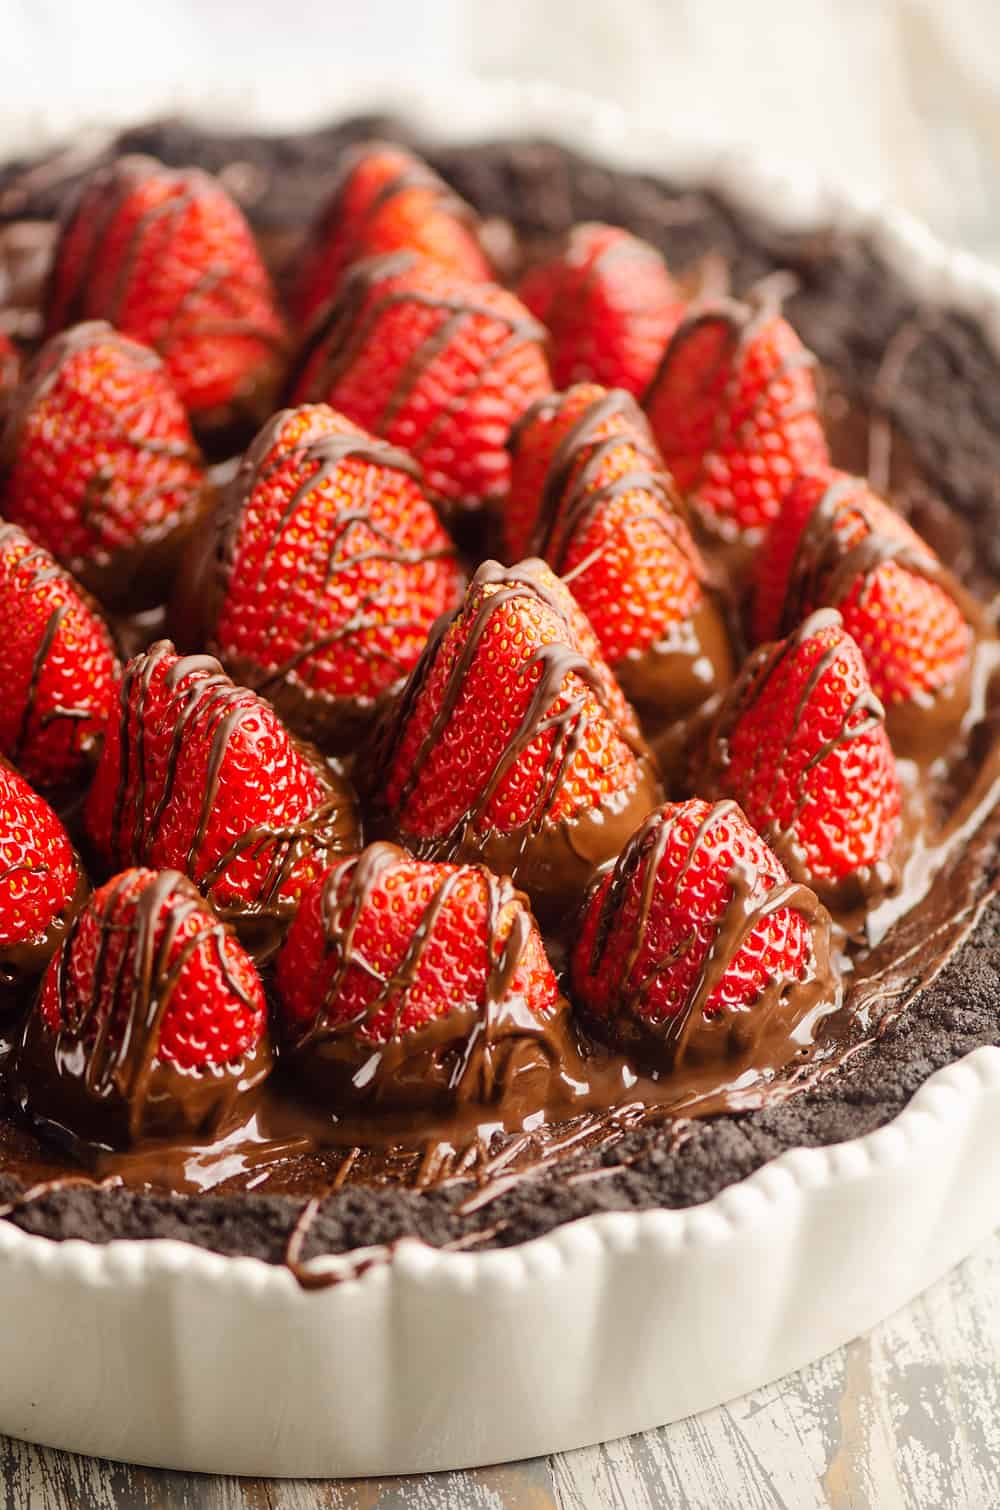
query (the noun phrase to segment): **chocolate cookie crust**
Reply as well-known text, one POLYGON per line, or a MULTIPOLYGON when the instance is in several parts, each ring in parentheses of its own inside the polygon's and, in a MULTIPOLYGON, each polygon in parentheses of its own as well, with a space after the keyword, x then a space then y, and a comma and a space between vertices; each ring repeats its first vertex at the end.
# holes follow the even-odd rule
MULTIPOLYGON (((970 322, 955 314, 919 309, 903 282, 862 238, 829 231, 790 236, 708 194, 677 190, 648 176, 613 173, 553 145, 499 143, 426 152, 431 162, 482 214, 511 222, 527 237, 548 237, 583 219, 619 222, 662 248, 672 268, 684 273, 714 254, 726 265, 736 293, 779 269, 792 273, 798 284, 786 303, 789 317, 832 375, 838 392, 871 422, 831 426, 839 460, 893 482, 925 531, 957 568, 990 596, 1000 575, 1000 364, 970 322)), ((324 1199, 304 1234, 299 1260, 417 1235, 433 1245, 509 1246, 595 1211, 682 1207, 701 1202, 792 1146, 821 1146, 861 1135, 895 1117, 930 1073, 984 1044, 1000 1043, 1000 903, 990 902, 974 930, 931 985, 917 994, 897 1022, 828 1080, 790 1100, 757 1112, 629 1133, 602 1151, 570 1155, 475 1204, 468 1183, 418 1191, 391 1186, 347 1185, 324 1199)), ((240 1192, 187 1197, 67 1184, 18 1207, 18 1181, 0 1173, 0 1198, 16 1203, 8 1218, 25 1230, 57 1238, 176 1237, 216 1251, 282 1262, 303 1210, 302 1199, 240 1192)), ((106 152, 146 151, 173 165, 192 163, 221 173, 263 235, 291 240, 302 230, 334 180, 339 149, 368 135, 407 137, 392 121, 367 119, 295 138, 218 137, 171 122, 128 133, 106 152)), ((0 169, 0 221, 44 220, 60 212, 81 168, 68 160, 43 172, 22 164, 0 169)), ((1000 860, 992 850, 980 882, 983 896, 1000 876, 1000 860)), ((0 1168, 8 1135, 0 1129, 0 1168)))

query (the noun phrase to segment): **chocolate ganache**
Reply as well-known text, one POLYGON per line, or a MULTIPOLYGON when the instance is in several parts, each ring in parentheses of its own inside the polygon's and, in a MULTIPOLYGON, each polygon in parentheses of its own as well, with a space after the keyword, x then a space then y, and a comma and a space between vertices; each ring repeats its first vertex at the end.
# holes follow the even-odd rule
MULTIPOLYGON (((912 839, 898 882, 849 937, 834 931, 844 998, 831 997, 788 1063, 787 1028, 767 1068, 749 1079, 681 1066, 679 1075, 649 1073, 564 1023, 549 1114, 539 1125, 513 1105, 491 1123, 447 1112, 422 1140, 382 1139, 353 1117, 338 1127, 291 1093, 288 1061, 246 1095, 247 1120, 214 1141, 137 1138, 129 1148, 63 1151, 6 1104, 0 1116, 0 1185, 9 1218, 31 1231, 92 1237, 180 1235, 209 1247, 290 1262, 305 1282, 316 1254, 387 1247, 411 1232, 444 1247, 514 1243, 592 1210, 696 1203, 787 1147, 855 1136, 895 1114, 931 1070, 978 1045, 1000 1040, 1000 918, 992 902, 997 886, 995 652, 988 610, 998 577, 993 479, 1000 462, 999 365, 970 324, 954 315, 924 315, 863 239, 832 232, 788 237, 712 198, 625 173, 615 175, 551 146, 489 145, 428 153, 431 162, 480 213, 508 223, 539 244, 577 220, 599 218, 624 225, 655 242, 682 276, 708 257, 723 258, 737 292, 779 267, 799 280, 786 312, 821 362, 827 425, 836 462, 867 474, 898 504, 947 565, 937 580, 955 583, 977 637, 967 692, 931 754, 901 759, 912 839)), ((173 163, 197 162, 249 185, 251 219, 277 258, 289 250, 330 187, 340 147, 373 131, 368 121, 279 142, 204 136, 180 126, 151 127, 117 142, 111 152, 145 150, 173 163)), ((0 169, 0 215, 22 239, 27 221, 44 247, 45 221, 62 208, 77 170, 72 162, 0 169)), ((794 880, 786 899, 814 909, 794 880)))

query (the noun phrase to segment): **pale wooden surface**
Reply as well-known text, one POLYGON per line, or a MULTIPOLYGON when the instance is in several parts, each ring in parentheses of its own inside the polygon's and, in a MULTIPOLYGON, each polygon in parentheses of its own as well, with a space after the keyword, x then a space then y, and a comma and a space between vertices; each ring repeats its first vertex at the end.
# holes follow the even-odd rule
MULTIPOLYGON (((950 1276, 875 1332, 805 1370, 716 1411, 652 1433, 549 1459, 454 1474, 349 1483, 237 1480, 158 1472, 96 1462, 0 1439, 0 1479, 3 1510, 135 1510, 139 1507, 188 1507, 192 1510, 663 1510, 806 1510, 827 1506, 840 1510, 985 1510, 1000 1503, 1000 1234, 950 1276)), ((1000 259, 1000 45, 1000 12, 991 0, 870 0, 782 0, 783 23, 773 26, 765 62, 774 76, 755 109, 781 138, 781 109, 798 111, 799 139, 858 173, 932 221, 943 236, 1000 259), (837 45, 877 87, 848 89, 839 97, 848 119, 810 95, 818 81, 814 65, 803 70, 796 100, 784 98, 796 65, 784 68, 771 44, 781 35, 819 36, 805 11, 837 45), (866 141, 857 142, 858 109, 867 102, 866 141), (876 93, 883 116, 874 125, 871 106, 876 93)), ((757 9, 715 3, 698 11, 686 0, 662 11, 675 67, 682 42, 746 52, 738 36, 693 35, 694 16, 730 11, 731 26, 763 25, 757 9)), ((478 64, 499 71, 517 60, 480 38, 478 64)), ((525 9, 537 29, 553 24, 548 6, 525 9)), ((742 112, 739 135, 753 141, 753 113, 742 112)), ((599 88, 601 79, 571 75, 563 81, 599 88)), ((655 0, 630 0, 652 16, 655 0)), ((717 91, 708 91, 715 110, 726 109, 717 91)), ((579 68, 596 55, 578 48, 579 68)), ((836 1305, 836 1296, 817 1296, 817 1304, 836 1305)), ((502 33, 525 38, 520 27, 502 33)))

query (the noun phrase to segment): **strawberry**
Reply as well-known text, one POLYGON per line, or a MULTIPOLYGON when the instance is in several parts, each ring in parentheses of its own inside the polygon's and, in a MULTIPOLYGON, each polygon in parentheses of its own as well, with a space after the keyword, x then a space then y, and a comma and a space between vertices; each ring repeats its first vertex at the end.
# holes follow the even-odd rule
POLYGON ((551 388, 543 347, 544 331, 511 293, 491 283, 475 283, 409 251, 358 262, 342 281, 338 296, 305 344, 292 385, 293 402, 325 401, 371 432, 407 449, 420 462, 431 497, 451 513, 473 510, 507 492, 510 469, 505 444, 509 428, 534 399, 551 388))
POLYGON ((514 580, 520 577, 532 582, 545 597, 550 606, 561 615, 568 629, 568 642, 589 664, 597 686, 598 694, 616 723, 631 737, 638 738, 640 731, 634 710, 626 699, 618 681, 605 660, 592 626, 568 587, 543 561, 537 559, 520 563, 508 573, 514 580))
POLYGON ((618 453, 619 444, 631 444, 636 462, 647 470, 658 470, 673 499, 672 483, 660 457, 644 414, 626 393, 593 384, 578 384, 563 392, 552 392, 537 399, 513 426, 508 441, 511 464, 511 487, 498 512, 501 541, 511 562, 542 551, 554 532, 562 500, 593 451, 618 453))
POLYGON ((170 642, 160 642, 125 666, 117 706, 108 722, 103 752, 85 810, 86 829, 95 852, 108 870, 133 864, 182 869, 225 917, 264 952, 275 945, 302 892, 338 853, 358 846, 351 790, 309 748, 295 743, 270 706, 247 689, 236 686, 210 656, 177 657, 170 642))
POLYGON ((721 1059, 732 1069, 736 1055, 757 1070, 779 1067, 797 1051, 791 1032, 828 989, 828 915, 807 887, 791 884, 783 866, 732 802, 711 803, 694 799, 662 806, 650 814, 625 847, 612 870, 599 879, 587 899, 570 962, 574 999, 595 1032, 659 1070, 693 1066, 721 1059), (783 1030, 772 1043, 775 1024, 783 1030))
POLYGON ((45 299, 46 330, 50 334, 84 319, 102 318, 161 354, 184 405, 198 422, 210 427, 234 410, 266 415, 281 372, 285 335, 271 285, 245 217, 218 181, 196 169, 169 170, 152 158, 132 155, 101 168, 87 180, 59 235, 45 299))
POLYGON ((704 568, 685 521, 673 483, 661 461, 643 415, 629 394, 592 385, 580 385, 537 401, 517 425, 511 439, 513 485, 502 519, 509 555, 538 552, 564 577, 593 627, 602 650, 624 688, 650 725, 672 721, 705 700, 732 677, 731 653, 721 617, 704 589, 704 568))
POLYGON ((966 597, 928 545, 863 480, 826 467, 802 474, 792 487, 757 556, 753 621, 755 637, 765 639, 789 632, 804 616, 823 605, 838 609, 845 628, 862 650, 873 690, 886 706, 890 719, 900 703, 921 703, 961 682, 969 670, 973 632, 967 617, 966 597))
POLYGON ((113 1146, 130 1144, 149 1134, 218 1132, 238 1095, 260 1081, 270 1068, 265 994, 253 962, 190 881, 178 872, 128 869, 101 886, 76 919, 58 955, 49 964, 36 1005, 28 1021, 18 1066, 23 1082, 21 1096, 28 1110, 43 1120, 66 1126, 76 1135, 113 1146))
POLYGON ((824 609, 807 619, 790 638, 758 647, 725 697, 710 735, 707 771, 697 777, 710 792, 737 800, 753 825, 771 845, 792 876, 813 887, 825 902, 846 911, 887 889, 894 881, 894 852, 900 829, 900 792, 894 757, 884 726, 884 712, 871 687, 862 654, 834 611, 824 609))
POLYGON ((42 350, 9 415, 0 453, 0 506, 4 515, 46 548, 106 604, 120 610, 144 609, 164 600, 182 543, 207 500, 204 468, 184 410, 159 359, 152 351, 114 332, 105 322, 90 322, 54 338, 42 350))
POLYGON ((63 938, 67 927, 87 896, 87 882, 64 827, 52 809, 4 759, 0 758, 0 1000, 6 1007, 20 1001, 22 988, 41 972, 63 938))
POLYGON ((777 513, 793 478, 805 468, 825 464, 829 457, 818 411, 811 356, 788 323, 767 303, 755 309, 725 299, 694 308, 676 329, 646 395, 645 406, 665 461, 704 526, 721 538, 755 541, 777 513))
POLYGON ((421 159, 404 148, 375 140, 359 144, 345 154, 338 182, 311 229, 294 280, 290 303, 303 329, 332 296, 347 265, 367 257, 407 249, 428 257, 462 278, 488 282, 494 275, 477 237, 478 218, 473 210, 421 159))
POLYGON ((112 704, 119 668, 112 638, 105 624, 86 594, 43 548, 34 544, 18 526, 0 524, 0 620, 7 628, 0 645, 0 680, 5 692, 0 707, 0 749, 33 784, 44 790, 62 790, 85 779, 99 752, 100 739, 112 704))
POLYGON ((518 1038, 533 1043, 566 1007, 525 897, 483 866, 440 864, 417 860, 392 844, 379 843, 334 865, 306 894, 277 961, 276 980, 284 1027, 299 1071, 339 1097, 368 1098, 385 1107, 395 1100, 452 1102, 458 1097, 491 1100, 526 1066, 513 1058, 518 1038))
POLYGON ((294 729, 328 748, 349 749, 382 703, 399 687, 417 660, 435 620, 459 600, 463 581, 453 546, 418 485, 419 472, 405 453, 371 436, 323 405, 280 411, 259 433, 222 501, 189 554, 189 569, 180 573, 177 618, 218 657, 237 680, 267 695, 294 729))
POLYGON ((607 692, 611 672, 585 655, 542 563, 527 561, 508 571, 489 561, 478 569, 460 609, 449 619, 440 621, 402 694, 397 710, 383 721, 370 780, 378 825, 424 859, 478 859, 515 879, 538 905, 553 912, 580 896, 594 869, 616 854, 624 838, 657 800, 657 786, 644 745, 615 715, 620 703, 607 692))
POLYGON ((523 303, 549 329, 552 376, 557 388, 590 381, 641 396, 653 376, 668 341, 683 315, 683 299, 658 250, 620 227, 596 223, 584 223, 571 227, 558 251, 525 273, 517 291, 523 303))
POLYGON ((9 337, 4 331, 0 329, 0 413, 18 384, 20 375, 20 360, 18 351, 9 337))

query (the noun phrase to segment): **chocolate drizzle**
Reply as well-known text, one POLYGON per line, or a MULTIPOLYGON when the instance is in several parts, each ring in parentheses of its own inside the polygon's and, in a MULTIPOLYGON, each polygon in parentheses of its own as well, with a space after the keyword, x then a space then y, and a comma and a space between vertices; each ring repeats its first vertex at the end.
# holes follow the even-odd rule
MULTIPOLYGON (((642 493, 649 501, 628 523, 652 523, 685 561, 699 586, 701 598, 688 618, 670 623, 656 643, 617 662, 613 668, 628 698, 636 704, 650 732, 687 713, 725 686, 733 675, 732 653, 722 618, 710 594, 705 567, 687 527, 684 504, 660 456, 647 421, 631 394, 619 389, 606 392, 587 406, 556 448, 546 474, 528 554, 542 556, 571 585, 599 560, 600 550, 594 551, 565 574, 568 552, 578 532, 586 529, 604 507, 633 492, 642 493), (599 477, 606 458, 625 444, 635 453, 635 464, 620 476, 600 485, 599 477), (597 440, 599 430, 612 419, 622 422, 612 435, 597 440)), ((513 428, 507 445, 515 457, 529 427, 537 420, 557 413, 566 396, 557 394, 539 398, 513 428)))
MULTIPOLYGON (((3 1122, 3 1162, 9 1185, 34 1186, 11 1219, 51 1237, 171 1236, 280 1262, 293 1227, 303 1283, 320 1253, 353 1248, 334 1278, 389 1257, 398 1236, 413 1232, 440 1247, 515 1243, 598 1209, 695 1205, 792 1145, 839 1142, 882 1124, 899 1110, 930 1070, 996 1038, 996 827, 983 819, 993 801, 982 796, 973 822, 927 896, 899 921, 869 958, 858 959, 843 1011, 821 1023, 839 1043, 813 1076, 776 1078, 752 1101, 732 1091, 675 1112, 665 1126, 644 1127, 641 1109, 578 1116, 569 1128, 523 1132, 469 1158, 437 1162, 409 1149, 382 1163, 352 1145, 318 1167, 311 1154, 234 1167, 227 1147, 201 1149, 197 1173, 164 1155, 146 1166, 120 1164, 117 1175, 139 1190, 104 1191, 83 1181, 39 1180, 39 1168, 51 1170, 51 1151, 26 1151, 3 1122), (163 1194, 200 1189, 212 1183, 217 1197, 163 1194), (913 1001, 916 1007, 897 1030, 883 1033, 913 1001)), ((714 194, 680 196, 646 176, 610 172, 549 145, 495 143, 438 150, 434 158, 484 214, 507 216, 530 234, 558 232, 572 221, 589 218, 619 221, 656 242, 680 271, 710 245, 723 253, 740 289, 774 264, 795 265, 803 275, 792 318, 804 337, 837 371, 864 426, 878 356, 911 324, 911 294, 861 234, 779 235, 757 217, 721 203, 714 194)), ((895 426, 894 459, 909 446, 926 483, 949 501, 940 510, 953 532, 940 554, 989 594, 996 560, 996 363, 974 322, 944 310, 883 403, 895 426)), ((355 122, 297 139, 207 138, 179 123, 144 128, 129 139, 182 162, 199 153, 216 170, 238 156, 254 165, 264 187, 256 208, 264 226, 280 224, 282 234, 308 216, 343 143, 372 128, 355 122)), ((48 215, 80 162, 0 170, 0 213, 48 215)), ((973 769, 995 730, 989 718, 974 727, 970 712, 961 732, 973 769)), ((967 765, 963 759, 949 789, 961 796, 967 765)))
POLYGON ((275 948, 295 903, 284 889, 297 863, 310 851, 331 857, 358 846, 359 834, 353 797, 347 784, 307 746, 292 743, 300 759, 306 762, 326 795, 314 810, 297 818, 249 827, 210 864, 203 864, 200 852, 219 792, 223 768, 232 741, 244 720, 258 717, 257 701, 230 680, 214 657, 199 655, 173 660, 173 645, 163 640, 125 667, 119 697, 120 772, 111 821, 110 850, 121 861, 145 863, 172 803, 182 746, 197 726, 212 733, 200 812, 182 865, 223 918, 233 921, 247 945, 264 954, 275 948), (156 671, 169 661, 164 681, 168 694, 176 699, 176 714, 161 791, 147 789, 147 700, 156 671), (245 854, 267 857, 267 868, 255 897, 235 897, 227 886, 227 869, 245 854), (127 804, 133 821, 128 843, 125 837, 127 804), (182 688, 186 679, 200 672, 199 679, 182 688))
POLYGON ((241 1095, 260 1083, 270 1070, 270 1052, 265 1038, 236 1063, 185 1071, 159 1058, 161 1032, 174 993, 189 963, 202 952, 210 953, 230 993, 248 1007, 254 1006, 227 961, 225 925, 210 913, 196 887, 176 870, 155 873, 131 904, 127 897, 135 877, 126 871, 108 889, 97 923, 101 939, 94 960, 91 992, 85 1000, 78 995, 71 975, 74 947, 85 913, 78 913, 54 967, 61 1027, 54 1034, 37 1007, 29 1016, 14 1075, 23 1079, 19 1097, 31 1114, 98 1143, 127 1146, 152 1133, 212 1133, 232 1114, 241 1095), (198 919, 200 928, 175 951, 175 944, 192 916, 198 919), (110 944, 124 932, 126 941, 115 956, 110 944))
MULTIPOLYGON (((672 835, 673 823, 659 810, 648 817, 621 853, 601 903, 589 971, 598 971, 626 896, 640 875, 641 887, 634 939, 621 974, 622 996, 614 1015, 614 1039, 643 1062, 674 1071, 719 1060, 732 1072, 739 1064, 756 1071, 782 1068, 795 1058, 795 1043, 810 1044, 820 1014, 834 1012, 841 998, 830 958, 830 918, 811 889, 791 881, 764 891, 757 871, 746 861, 734 857, 727 880, 732 894, 712 949, 708 950, 688 999, 672 1017, 654 1027, 642 1010, 643 1000, 661 972, 694 945, 693 934, 683 938, 668 960, 657 959, 643 975, 635 972, 645 946, 655 900, 663 907, 663 896, 657 897, 659 869, 672 835), (805 977, 773 977, 758 999, 742 1012, 713 1009, 711 1000, 724 975, 752 934, 776 913, 786 909, 800 913, 810 927, 812 959, 805 977)), ((674 887, 678 889, 705 849, 713 845, 712 828, 740 810, 735 802, 724 800, 711 806, 699 825, 674 887)), ((610 1027, 591 1012, 587 1020, 602 1036, 610 1027)))
POLYGON ((539 1015, 513 993, 514 978, 529 941, 532 921, 527 898, 484 866, 475 867, 486 897, 487 971, 482 999, 451 1004, 447 1012, 416 1029, 402 1030, 401 1021, 426 951, 442 913, 467 870, 444 873, 413 932, 409 948, 390 976, 382 974, 355 942, 357 926, 385 872, 409 857, 392 844, 376 843, 355 860, 346 895, 341 895, 342 874, 332 872, 323 886, 322 907, 328 950, 337 961, 316 1018, 293 1044, 294 1063, 309 1081, 332 1095, 337 1108, 444 1110, 468 1104, 480 1120, 494 1113, 519 1121, 544 1108, 561 1063, 562 1032, 555 1014, 539 1015), (352 969, 377 980, 379 988, 362 1014, 337 1024, 329 1012, 352 969), (393 1021, 388 1033, 372 1034, 371 1024, 392 1003, 393 1021), (346 907, 349 921, 341 929, 337 918, 346 907))
MULTIPOLYGON (((316 435, 273 453, 296 410, 285 409, 274 415, 259 433, 188 554, 176 586, 171 613, 184 646, 205 646, 225 664, 235 680, 267 697, 291 727, 331 752, 351 752, 382 707, 399 688, 411 668, 372 646, 373 678, 379 682, 378 691, 365 695, 340 695, 311 686, 306 662, 327 655, 343 640, 356 645, 380 625, 399 583, 392 567, 418 566, 431 561, 452 561, 457 585, 459 578, 456 552, 442 532, 442 543, 437 548, 409 549, 372 518, 371 505, 377 495, 382 468, 399 472, 420 483, 420 468, 408 453, 359 430, 316 435), (338 575, 376 561, 386 565, 382 580, 335 629, 303 642, 283 662, 267 656, 268 643, 280 627, 281 602, 274 598, 260 653, 248 658, 223 641, 218 632, 233 578, 246 511, 257 489, 265 486, 279 470, 288 466, 298 478, 280 517, 272 524, 260 576, 261 587, 266 580, 266 569, 291 521, 310 492, 324 487, 347 459, 361 460, 373 469, 360 502, 327 521, 318 549, 325 551, 324 587, 333 592, 338 575), (376 541, 362 552, 346 550, 352 530, 360 526, 376 541)), ((240 572, 238 588, 244 598, 253 584, 240 572)))
POLYGON ((916 535, 910 542, 882 534, 864 498, 865 481, 848 476, 832 481, 811 513, 800 538, 789 574, 778 634, 789 634, 806 614, 822 606, 840 608, 858 582, 865 580, 890 561, 941 589, 951 598, 969 625, 969 655, 955 683, 932 694, 917 696, 914 710, 889 706, 889 725, 895 746, 926 753, 943 741, 963 717, 969 698, 974 637, 986 638, 993 634, 984 608, 916 535), (835 525, 846 517, 865 531, 855 543, 846 546, 835 525))
MULTIPOLYGON (((64 217, 44 299, 50 329, 72 325, 96 315, 118 326, 149 228, 165 222, 175 235, 183 216, 202 197, 223 193, 220 185, 198 168, 171 170, 150 156, 135 154, 117 158, 84 181, 81 192, 64 217), (93 308, 93 279, 112 226, 131 197, 151 179, 180 191, 146 209, 133 223, 116 275, 111 296, 105 307, 93 308), (65 247, 81 223, 91 231, 84 256, 75 267, 68 300, 59 298, 61 282, 66 271, 60 260, 65 247)), ((215 288, 241 278, 236 266, 216 262, 182 295, 156 347, 163 356, 176 339, 176 330, 190 304, 215 288)), ((224 322, 214 315, 209 330, 214 336, 236 334, 252 338, 280 353, 285 347, 272 328, 241 319, 224 322)))
MULTIPOLYGON (((545 558, 557 573, 562 571, 569 540, 602 506, 634 490, 641 490, 662 506, 651 505, 649 517, 662 524, 672 543, 686 558, 700 581, 705 571, 687 531, 671 527, 685 518, 684 505, 658 451, 647 421, 631 394, 621 389, 611 389, 588 404, 557 447, 545 476, 535 526, 525 554, 545 558), (600 488, 594 487, 606 457, 626 443, 637 453, 637 467, 600 488), (598 441, 597 432, 612 419, 622 421, 612 434, 598 441)), ((512 428, 507 447, 516 457, 526 431, 539 419, 556 415, 566 399, 564 394, 551 394, 538 399, 512 428)))
POLYGON ((367 233, 375 220, 396 199, 413 190, 425 191, 432 199, 424 212, 426 217, 436 213, 446 215, 458 222, 474 237, 478 228, 478 215, 423 159, 403 154, 406 160, 396 172, 382 184, 359 215, 356 211, 347 217, 345 199, 356 170, 368 157, 384 153, 401 154, 397 144, 365 140, 343 154, 336 182, 317 221, 306 239, 299 258, 300 271, 305 268, 308 287, 308 271, 314 264, 322 265, 323 255, 333 236, 350 223, 354 234, 341 259, 341 265, 346 266, 357 260, 357 250, 364 246, 367 233))
MULTIPOLYGON (((479 320, 507 328, 506 338, 495 341, 477 364, 473 375, 452 394, 427 427, 412 437, 408 448, 417 461, 444 426, 474 400, 493 368, 530 341, 544 345, 548 335, 543 327, 516 303, 507 314, 477 296, 475 284, 462 292, 435 294, 415 286, 398 286, 397 280, 420 266, 420 257, 405 251, 365 259, 348 270, 327 310, 312 324, 291 375, 289 387, 293 400, 327 400, 372 337, 382 317, 394 307, 410 304, 434 311, 442 317, 398 371, 373 430, 385 435, 433 364, 461 334, 468 322, 479 320)), ((466 500, 460 507, 478 507, 482 500, 466 500)))
MULTIPOLYGON (((161 602, 166 594, 181 551, 196 522, 212 498, 201 471, 202 457, 195 444, 151 437, 135 426, 135 406, 102 407, 101 417, 105 432, 105 447, 168 457, 186 465, 183 472, 157 483, 130 500, 130 508, 139 518, 157 499, 161 490, 183 495, 182 506, 163 519, 146 525, 128 546, 103 544, 103 499, 108 479, 96 463, 81 499, 73 500, 95 540, 86 554, 59 558, 90 592, 114 609, 128 612, 161 602)), ((132 367, 145 372, 164 371, 157 353, 117 332, 104 320, 91 320, 64 331, 49 340, 38 355, 33 368, 11 402, 0 442, 0 487, 16 465, 25 426, 36 406, 46 398, 69 362, 92 347, 112 348, 132 367)))
POLYGON ((68 930, 90 895, 90 887, 82 866, 74 852, 76 870, 72 891, 41 933, 0 946, 0 1010, 7 1011, 22 1008, 27 1004, 45 967, 62 943, 68 930))
MULTIPOLYGON (((46 709, 40 720, 36 720, 40 682, 73 605, 70 599, 52 608, 34 652, 22 715, 13 746, 7 756, 16 767, 20 765, 33 738, 44 734, 54 724, 65 721, 77 724, 92 721, 96 724, 102 720, 102 709, 98 706, 56 704, 46 709)), ((51 582, 61 582, 89 610, 103 627, 100 611, 87 592, 60 567, 45 549, 34 544, 19 526, 0 522, 0 555, 9 547, 26 547, 12 568, 12 573, 30 575, 22 590, 29 594, 51 582)), ((97 756, 98 738, 96 732, 93 739, 79 743, 80 754, 87 760, 97 756)), ((113 641, 108 633, 107 644, 110 654, 114 653, 113 641)))
MULTIPOLYGON (((783 827, 775 821, 759 830, 793 878, 814 889, 835 915, 845 919, 871 906, 897 885, 899 878, 899 855, 859 868, 835 883, 811 873, 795 836, 795 825, 811 797, 809 777, 836 748, 867 735, 884 723, 886 712, 868 684, 861 688, 845 712, 838 733, 818 748, 804 765, 794 807, 783 827)), ((763 645, 751 654, 720 708, 710 736, 705 781, 708 792, 725 791, 730 739, 737 724, 760 700, 771 681, 806 641, 824 630, 841 628, 841 617, 834 609, 819 609, 784 640, 763 645)), ((799 728, 803 712, 827 672, 843 652, 839 641, 827 647, 812 666, 788 725, 792 735, 799 728)), ((771 774, 772 785, 762 810, 772 810, 778 782, 785 768, 783 761, 776 761, 771 774)))
POLYGON ((492 870, 512 876, 531 896, 537 908, 564 908, 579 899, 597 867, 614 857, 637 824, 656 803, 660 795, 645 742, 617 723, 600 670, 566 640, 540 645, 531 660, 542 669, 519 724, 485 784, 448 832, 426 837, 409 831, 405 811, 429 760, 455 710, 489 622, 509 602, 533 597, 562 618, 558 599, 549 591, 541 564, 528 560, 511 569, 486 561, 475 573, 464 608, 438 622, 391 718, 384 722, 377 742, 372 789, 377 810, 403 738, 452 624, 463 614, 468 615, 468 629, 429 728, 411 763, 391 813, 382 808, 376 822, 422 859, 483 860, 492 870), (592 696, 637 760, 632 786, 610 796, 598 807, 583 807, 569 819, 554 822, 550 815, 571 762, 584 741, 590 718, 583 695, 570 695, 561 711, 552 710, 565 680, 572 674, 592 696), (523 754, 549 729, 554 735, 530 817, 516 829, 500 831, 486 817, 495 794, 523 754))
MULTIPOLYGON (((726 298, 714 300, 707 309, 693 308, 673 333, 643 401, 646 411, 655 413, 658 387, 667 378, 674 361, 683 360, 685 344, 713 325, 720 328, 724 336, 713 368, 703 381, 708 390, 725 373, 724 389, 716 405, 712 440, 703 453, 700 471, 686 495, 697 506, 699 490, 705 481, 707 460, 726 446, 742 447, 748 443, 762 412, 772 404, 774 391, 793 372, 815 368, 816 358, 801 344, 785 355, 780 364, 760 386, 749 409, 743 414, 737 427, 732 429, 732 412, 743 376, 743 358, 765 326, 779 314, 780 284, 767 280, 758 286, 753 304, 726 298)), ((725 540, 735 540, 742 535, 752 539, 753 532, 742 531, 734 521, 723 519, 708 507, 697 507, 699 524, 710 534, 725 540)), ((792 460, 799 467, 825 459, 825 446, 817 419, 815 454, 809 455, 809 447, 797 446, 792 460)), ((785 404, 779 415, 782 425, 815 414, 815 397, 810 404, 785 404)))

